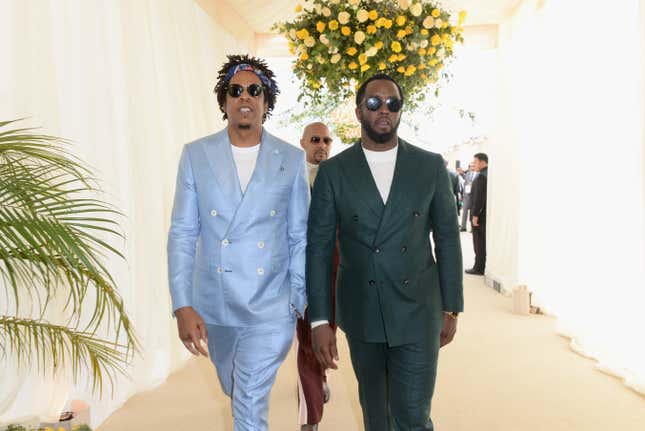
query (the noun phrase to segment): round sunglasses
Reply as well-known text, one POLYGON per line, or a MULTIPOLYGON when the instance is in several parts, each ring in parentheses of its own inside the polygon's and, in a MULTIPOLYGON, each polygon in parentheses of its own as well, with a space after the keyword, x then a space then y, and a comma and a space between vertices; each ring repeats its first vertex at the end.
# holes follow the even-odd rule
POLYGON ((233 98, 237 98, 241 96, 245 89, 249 95, 253 97, 257 97, 261 95, 263 91, 263 86, 259 84, 252 84, 245 88, 244 86, 237 84, 229 84, 227 90, 227 94, 233 98))
MULTIPOLYGON (((373 111, 377 111, 381 107, 384 102, 381 98, 375 96, 371 96, 367 98, 363 102, 368 110, 373 111)), ((404 102, 400 99, 395 97, 390 97, 385 100, 385 103, 389 111, 393 113, 399 112, 402 108, 404 102)))

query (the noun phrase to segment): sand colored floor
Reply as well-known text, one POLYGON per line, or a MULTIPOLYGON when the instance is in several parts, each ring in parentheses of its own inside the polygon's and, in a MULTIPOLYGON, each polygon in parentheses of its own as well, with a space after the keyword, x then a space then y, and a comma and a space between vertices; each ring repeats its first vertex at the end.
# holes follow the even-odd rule
MULTIPOLYGON (((440 352, 439 372, 433 407, 433 420, 438 431, 645 431, 645 398, 624 387, 621 382, 594 369, 594 363, 573 353, 568 346, 569 341, 555 334, 555 319, 545 316, 516 316, 511 313, 511 300, 486 287, 481 277, 465 276, 466 312, 460 318, 457 339, 440 352)), ((207 359, 193 359, 155 390, 134 396, 99 427, 98 431, 198 431, 232 431, 229 400, 221 393, 213 367, 207 359)), ((328 374, 332 395, 319 430, 356 431, 363 429, 355 381, 344 336, 339 332, 340 369, 328 374)), ((272 393, 270 412, 270 430, 298 430, 295 356, 293 350, 280 370, 272 393)), ((469 234, 463 234, 465 264, 472 263, 469 234)))

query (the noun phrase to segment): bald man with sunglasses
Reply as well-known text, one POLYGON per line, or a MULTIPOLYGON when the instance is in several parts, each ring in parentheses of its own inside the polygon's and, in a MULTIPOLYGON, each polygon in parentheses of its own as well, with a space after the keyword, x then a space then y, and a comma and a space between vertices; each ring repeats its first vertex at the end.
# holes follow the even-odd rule
POLYGON ((325 368, 337 368, 338 354, 335 335, 330 325, 333 313, 333 301, 331 293, 333 253, 337 235, 340 259, 336 281, 336 323, 346 334, 352 363, 357 379, 365 429, 369 431, 414 430, 434 430, 430 415, 439 349, 451 342, 456 332, 458 313, 463 310, 462 259, 455 203, 447 171, 441 155, 425 151, 406 142, 397 135, 404 98, 403 91, 393 78, 383 74, 377 74, 364 82, 357 91, 355 113, 361 125, 361 140, 351 147, 320 165, 313 190, 308 222, 307 279, 308 312, 311 321, 314 354, 325 368), (430 240, 430 231, 434 240, 434 254, 430 240))

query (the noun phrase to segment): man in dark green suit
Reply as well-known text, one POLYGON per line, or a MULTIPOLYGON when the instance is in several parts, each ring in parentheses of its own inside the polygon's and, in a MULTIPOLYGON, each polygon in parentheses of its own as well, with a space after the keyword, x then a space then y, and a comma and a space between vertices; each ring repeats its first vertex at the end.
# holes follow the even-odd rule
POLYGON ((307 287, 309 314, 313 330, 313 347, 318 360, 326 367, 335 368, 338 358, 335 335, 328 324, 332 315, 331 283, 334 246, 338 234, 340 259, 337 277, 336 320, 348 339, 353 367, 358 381, 365 428, 370 431, 402 430, 433 430, 430 412, 439 348, 452 340, 456 331, 458 313, 463 310, 462 260, 454 196, 451 190, 449 177, 441 156, 412 146, 397 136, 404 96, 398 84, 390 76, 378 74, 364 82, 356 94, 356 114, 361 126, 361 141, 320 165, 309 211, 307 258, 307 287), (429 236, 432 231, 434 242, 434 255, 429 236))

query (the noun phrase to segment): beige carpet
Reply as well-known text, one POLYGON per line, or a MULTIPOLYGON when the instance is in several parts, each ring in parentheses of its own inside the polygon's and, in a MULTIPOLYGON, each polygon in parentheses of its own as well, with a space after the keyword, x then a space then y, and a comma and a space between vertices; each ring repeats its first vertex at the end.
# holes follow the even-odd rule
MULTIPOLYGON (((645 431, 645 398, 624 387, 621 382, 594 369, 594 363, 575 354, 568 347, 568 340, 555 335, 555 320, 545 316, 522 317, 511 314, 511 300, 484 286, 482 277, 465 276, 466 312, 460 318, 457 339, 441 351, 438 378, 433 407, 433 418, 437 431, 645 431)), ((155 390, 134 396, 99 427, 98 431, 186 431, 232 431, 229 400, 221 393, 214 370, 208 359, 193 359, 155 390)), ((363 429, 355 382, 343 333, 339 335, 340 369, 328 374, 333 396, 326 408, 320 430, 355 431, 363 429)), ((280 370, 272 393, 270 411, 270 430, 297 430, 296 375, 295 356, 292 351, 280 370)), ((465 265, 472 263, 470 235, 463 234, 465 265)))

